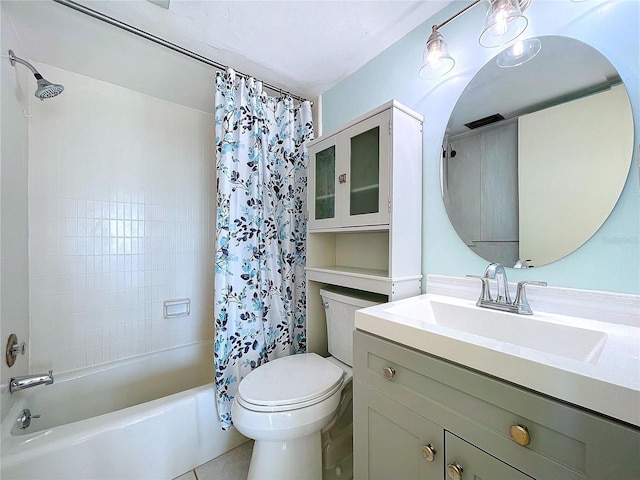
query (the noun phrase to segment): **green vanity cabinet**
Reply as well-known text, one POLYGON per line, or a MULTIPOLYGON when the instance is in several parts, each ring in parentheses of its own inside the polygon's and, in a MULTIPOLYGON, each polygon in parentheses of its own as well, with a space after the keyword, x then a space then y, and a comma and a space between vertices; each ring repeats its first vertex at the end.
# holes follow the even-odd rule
POLYGON ((354 479, 389 480, 441 479, 443 470, 444 432, 443 428, 359 382, 354 382, 354 432, 360 433, 354 443, 354 455, 358 460, 354 466, 354 479))
POLYGON ((356 480, 381 478, 504 479, 535 478, 539 480, 580 479, 599 480, 608 479, 625 480, 640 479, 640 429, 626 425, 523 388, 363 332, 355 331, 354 338, 354 469, 356 480), (436 452, 432 462, 426 461, 422 447, 430 444, 436 452))
POLYGON ((531 480, 532 477, 528 476, 507 464, 499 460, 449 432, 445 432, 445 436, 446 468, 445 472, 448 478, 455 480, 465 478, 477 480, 503 479, 514 480, 531 480))
POLYGON ((359 382, 354 383, 354 431, 367 433, 359 436, 354 443, 354 452, 357 459, 354 472, 354 479, 385 480, 414 480, 418 479, 441 480, 448 472, 448 478, 456 478, 456 473, 460 472, 460 478, 526 480, 532 478, 450 433, 431 421, 359 382))

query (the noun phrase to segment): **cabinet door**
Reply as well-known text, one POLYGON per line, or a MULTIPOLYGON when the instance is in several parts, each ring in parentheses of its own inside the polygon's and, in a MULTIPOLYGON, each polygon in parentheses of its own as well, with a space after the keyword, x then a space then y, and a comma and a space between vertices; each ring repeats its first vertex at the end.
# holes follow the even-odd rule
POLYGON ((531 480, 532 478, 480 449, 454 435, 449 432, 445 432, 446 466, 446 478, 453 480, 462 480, 466 479, 483 480, 531 480))
POLYGON ((442 428, 405 407, 354 380, 354 478, 373 480, 398 480, 435 479, 439 480, 443 479, 444 457, 444 432, 442 428))
POLYGON ((338 226, 339 221, 338 206, 338 199, 336 198, 338 181, 336 171, 339 146, 337 142, 339 136, 335 135, 310 147, 310 163, 308 183, 309 215, 309 228, 329 228, 338 226))
POLYGON ((340 188, 344 199, 342 226, 349 226, 389 224, 390 142, 390 112, 386 110, 351 127, 344 132, 346 153, 344 163, 339 163, 338 179, 340 188))

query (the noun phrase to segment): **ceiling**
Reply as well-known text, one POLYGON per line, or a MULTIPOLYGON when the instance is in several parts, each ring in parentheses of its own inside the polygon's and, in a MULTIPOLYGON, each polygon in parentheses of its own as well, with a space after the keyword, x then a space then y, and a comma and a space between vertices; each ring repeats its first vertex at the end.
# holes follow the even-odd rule
POLYGON ((150 1, 140 0, 119 1, 79 0, 81 4, 177 44, 222 64, 231 66, 238 71, 252 75, 268 83, 305 97, 312 98, 322 93, 356 70, 449 4, 452 0, 423 0, 419 1, 385 0, 316 1, 298 0, 279 1, 209 0, 170 0, 168 10, 150 1))
MULTIPOLYGON (((311 99, 329 89, 448 5, 452 0, 399 1, 391 0, 314 0, 264 1, 224 0, 153 0, 170 4, 167 10, 148 0, 74 0, 83 5, 289 92, 311 99)), ((15 29, 17 40, 8 45, 21 57, 45 64, 44 75, 49 78, 48 65, 85 75, 189 107, 209 112, 215 112, 211 67, 179 54, 50 0, 13 1, 1 0, 3 26, 7 17, 15 29)), ((608 79, 616 73, 600 69, 602 62, 582 62, 583 54, 592 54, 575 47, 567 54, 557 55, 558 48, 547 45, 535 60, 506 74, 505 69, 487 70, 469 88, 484 90, 480 95, 463 95, 472 101, 456 107, 449 134, 464 131, 463 123, 499 112, 510 116, 530 105, 586 88, 585 82, 601 85, 603 76, 608 79), (579 79, 580 85, 568 84, 565 92, 558 92, 558 81, 552 81, 555 91, 547 92, 538 81, 528 89, 507 93, 509 86, 529 84, 541 76, 545 77, 579 79), (487 86, 497 87, 498 97, 491 97, 487 86)))

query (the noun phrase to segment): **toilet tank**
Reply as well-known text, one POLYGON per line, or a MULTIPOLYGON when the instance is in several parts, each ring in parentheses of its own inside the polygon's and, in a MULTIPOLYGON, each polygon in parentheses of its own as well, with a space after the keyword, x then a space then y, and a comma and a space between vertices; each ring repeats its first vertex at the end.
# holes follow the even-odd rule
POLYGON ((331 355, 349 366, 353 366, 353 332, 355 328, 355 312, 359 309, 387 302, 387 296, 354 290, 333 287, 320 290, 326 317, 327 326, 328 350, 331 355))

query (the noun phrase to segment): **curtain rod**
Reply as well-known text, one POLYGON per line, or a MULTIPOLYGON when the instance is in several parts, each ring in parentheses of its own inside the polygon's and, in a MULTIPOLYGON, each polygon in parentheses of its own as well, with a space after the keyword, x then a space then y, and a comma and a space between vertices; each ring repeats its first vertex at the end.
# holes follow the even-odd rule
MULTIPOLYGON (((55 2, 121 29, 181 54, 223 71, 228 70, 226 66, 171 42, 133 26, 123 22, 71 0, 52 0, 55 2)), ((275 86, 262 82, 265 87, 274 91, 288 95, 301 102, 308 100, 292 93, 275 86)), ((235 70, 236 74, 249 79, 250 75, 235 70)))

